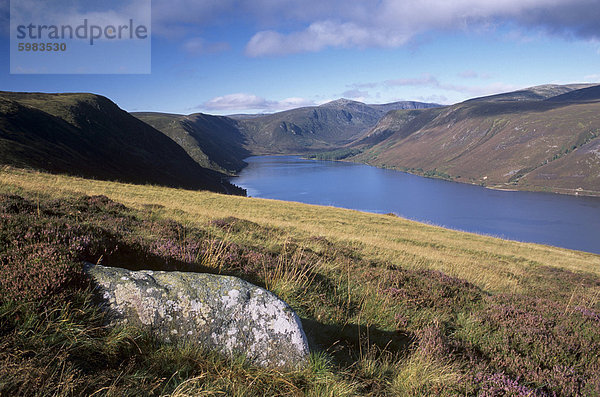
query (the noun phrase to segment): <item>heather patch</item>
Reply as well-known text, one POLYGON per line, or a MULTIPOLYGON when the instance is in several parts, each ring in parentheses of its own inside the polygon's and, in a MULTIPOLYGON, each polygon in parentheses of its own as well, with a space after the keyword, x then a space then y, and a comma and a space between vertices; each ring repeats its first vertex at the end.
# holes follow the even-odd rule
POLYGON ((600 366, 600 328, 590 309, 577 306, 570 309, 566 304, 539 298, 511 295, 498 295, 487 299, 487 308, 473 315, 474 325, 460 333, 469 340, 468 344, 481 354, 481 359, 496 371, 530 386, 535 387, 551 395, 594 395, 600 393, 600 383, 597 376, 600 366))
MULTIPOLYGON (((67 196, 61 197, 0 195, 0 394, 33 395, 39 394, 86 395, 102 389, 113 395, 217 394, 260 395, 398 395, 573 396, 599 395, 600 351, 600 309, 597 291, 600 281, 595 275, 524 262, 523 291, 495 294, 461 278, 438 271, 406 266, 402 260, 389 261, 366 255, 360 242, 330 239, 323 236, 303 235, 235 217, 216 218, 204 223, 183 224, 161 215, 162 208, 154 204, 135 211, 104 196, 67 196), (300 315, 314 352, 309 369, 301 373, 275 374, 191 348, 165 345, 132 329, 107 329, 81 273, 82 261, 132 269, 175 270, 234 275, 275 292, 300 315)), ((426 250, 444 250, 445 246, 423 244, 426 250)), ((410 261, 414 254, 406 254, 403 260, 410 261)))

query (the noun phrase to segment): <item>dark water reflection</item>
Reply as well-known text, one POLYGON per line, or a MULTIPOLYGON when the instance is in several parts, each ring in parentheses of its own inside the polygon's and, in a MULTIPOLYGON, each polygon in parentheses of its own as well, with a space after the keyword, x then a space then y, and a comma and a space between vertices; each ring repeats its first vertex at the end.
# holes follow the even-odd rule
POLYGON ((250 165, 231 181, 248 190, 249 196, 340 207, 379 213, 393 212, 403 217, 456 229, 502 237, 514 240, 540 243, 591 252, 600 253, 600 198, 567 196, 543 193, 497 191, 475 186, 425 178, 391 170, 386 170, 364 165, 339 162, 305 160, 295 156, 256 156, 246 160, 250 165))

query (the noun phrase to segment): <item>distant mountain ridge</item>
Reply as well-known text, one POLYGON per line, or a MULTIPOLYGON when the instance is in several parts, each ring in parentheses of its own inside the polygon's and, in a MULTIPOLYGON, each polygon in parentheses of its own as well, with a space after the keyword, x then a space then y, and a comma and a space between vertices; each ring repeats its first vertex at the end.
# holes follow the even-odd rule
POLYGON ((408 101, 377 105, 370 105, 345 99, 340 99, 319 106, 305 107, 269 114, 221 116, 213 116, 200 113, 188 115, 177 115, 162 113, 143 112, 131 113, 136 117, 164 133, 185 149, 188 154, 202 166, 230 174, 240 171, 245 165, 243 159, 253 154, 276 154, 305 153, 317 150, 333 149, 351 142, 358 136, 373 126, 391 109, 426 109, 440 105, 408 101))
POLYGON ((340 99, 317 106, 299 108, 262 116, 254 116, 237 119, 241 130, 247 138, 246 147, 255 154, 305 153, 316 150, 332 149, 350 143, 358 137, 365 131, 373 127, 388 111, 398 109, 424 109, 440 106, 435 104, 406 101, 380 105, 370 105, 346 99, 340 99))
POLYGON ((138 183, 146 183, 193 189, 204 189, 225 193, 245 194, 243 190, 227 182, 222 174, 202 167, 185 153, 183 149, 165 135, 122 110, 107 98, 92 94, 56 94, 0 92, 0 163, 15 166, 101 179, 138 183))
POLYGON ((395 168, 420 174, 508 189, 549 190, 564 193, 600 194, 600 86, 585 85, 543 86, 470 100, 454 105, 433 109, 392 111, 382 118, 377 125, 347 147, 354 151, 348 159, 378 166, 395 168))
POLYGON ((594 86, 594 84, 570 84, 566 85, 547 84, 543 85, 531 87, 521 90, 476 98, 465 101, 466 102, 483 101, 487 102, 496 101, 528 101, 545 100, 565 94, 594 86))

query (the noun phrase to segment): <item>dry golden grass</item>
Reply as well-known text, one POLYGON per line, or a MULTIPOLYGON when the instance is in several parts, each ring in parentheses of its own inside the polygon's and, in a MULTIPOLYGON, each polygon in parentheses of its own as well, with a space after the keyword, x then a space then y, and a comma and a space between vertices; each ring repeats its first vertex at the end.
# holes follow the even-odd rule
POLYGON ((134 208, 155 208, 156 216, 170 218, 187 225, 204 225, 211 220, 231 216, 280 229, 282 233, 273 234, 273 243, 281 244, 293 235, 295 239, 307 238, 300 244, 310 244, 310 237, 321 236, 354 249, 364 257, 399 264, 407 268, 437 270, 466 280, 490 292, 521 292, 530 287, 530 275, 540 269, 547 267, 600 275, 600 255, 535 244, 517 242, 445 229, 392 216, 367 213, 350 210, 270 200, 229 196, 207 192, 182 190, 155 186, 145 186, 93 180, 36 172, 4 167, 0 172, 0 183, 29 191, 56 196, 74 194, 103 195, 134 208))

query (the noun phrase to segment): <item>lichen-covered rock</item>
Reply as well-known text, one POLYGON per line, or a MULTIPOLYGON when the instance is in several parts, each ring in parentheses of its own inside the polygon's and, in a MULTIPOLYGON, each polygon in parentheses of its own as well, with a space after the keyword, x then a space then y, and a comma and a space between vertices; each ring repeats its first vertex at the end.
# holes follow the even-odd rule
POLYGON ((288 305, 270 292, 235 277, 207 274, 142 270, 136 271, 90 264, 86 264, 84 270, 93 279, 115 322, 127 323, 147 329, 167 341, 185 340, 195 342, 208 349, 213 349, 227 355, 244 355, 255 364, 265 367, 292 369, 300 367, 306 363, 309 351, 307 341, 298 317, 288 305))

